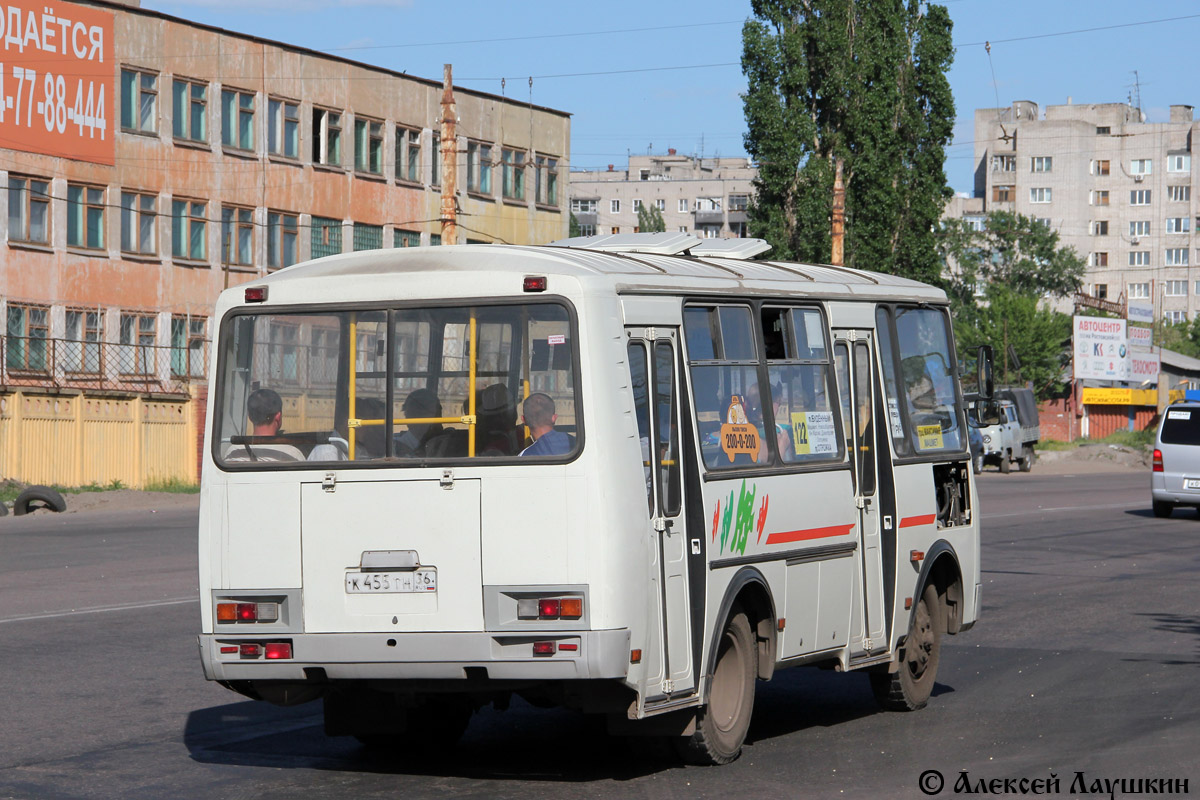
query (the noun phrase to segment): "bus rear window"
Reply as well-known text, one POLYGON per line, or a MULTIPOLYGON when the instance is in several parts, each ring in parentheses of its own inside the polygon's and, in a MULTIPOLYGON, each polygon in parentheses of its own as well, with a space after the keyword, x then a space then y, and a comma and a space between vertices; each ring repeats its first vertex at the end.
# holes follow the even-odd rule
POLYGON ((243 314, 229 317, 224 325, 218 367, 220 385, 214 425, 214 457, 224 465, 272 468, 316 462, 369 462, 408 465, 427 460, 569 458, 577 451, 580 428, 575 395, 575 342, 568 309, 557 303, 536 304, 243 314))

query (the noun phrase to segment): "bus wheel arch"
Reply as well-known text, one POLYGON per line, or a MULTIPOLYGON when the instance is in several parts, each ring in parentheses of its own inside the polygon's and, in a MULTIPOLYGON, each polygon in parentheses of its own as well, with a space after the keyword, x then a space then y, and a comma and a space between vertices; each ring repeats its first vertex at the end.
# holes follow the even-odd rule
POLYGON ((940 634, 956 634, 961 630, 964 612, 964 587, 961 568, 954 548, 944 540, 940 540, 927 552, 923 574, 918 582, 921 591, 915 597, 920 597, 926 585, 931 583, 935 588, 938 596, 940 611, 937 616, 940 634))
MULTIPOLYGON (((775 605, 766 580, 758 569, 744 566, 734 577, 727 587, 715 624, 710 641, 718 642, 734 610, 738 606, 745 613, 755 636, 758 666, 757 677, 762 680, 770 680, 773 675, 777 649, 776 618, 775 605)), ((711 675, 715 666, 717 649, 714 645, 702 674, 711 675)))

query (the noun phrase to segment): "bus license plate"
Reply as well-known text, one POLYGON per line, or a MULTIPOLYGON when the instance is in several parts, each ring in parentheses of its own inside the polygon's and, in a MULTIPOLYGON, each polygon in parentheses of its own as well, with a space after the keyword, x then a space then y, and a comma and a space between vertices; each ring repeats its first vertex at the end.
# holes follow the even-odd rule
POLYGON ((1184 489, 1200 489, 1200 479, 1184 479, 1184 489))
POLYGON ((435 592, 437 588, 437 575, 435 569, 422 569, 414 571, 388 572, 346 572, 345 585, 346 593, 400 593, 435 592))

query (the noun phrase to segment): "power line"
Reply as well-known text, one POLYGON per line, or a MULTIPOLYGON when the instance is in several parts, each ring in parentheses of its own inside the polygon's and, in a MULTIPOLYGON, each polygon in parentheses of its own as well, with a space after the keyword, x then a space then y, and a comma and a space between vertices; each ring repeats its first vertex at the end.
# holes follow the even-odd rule
POLYGON ((1174 17, 1140 21, 1056 32, 982 41, 962 43, 956 43, 954 47, 968 47, 986 45, 989 41, 993 44, 1017 42, 1103 31, 1200 18, 1200 14, 1193 14, 1174 17))

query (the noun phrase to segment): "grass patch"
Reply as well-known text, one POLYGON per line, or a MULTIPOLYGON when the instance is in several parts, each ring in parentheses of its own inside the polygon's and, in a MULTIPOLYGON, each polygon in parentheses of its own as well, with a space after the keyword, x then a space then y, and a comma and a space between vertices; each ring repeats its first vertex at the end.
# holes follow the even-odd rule
POLYGON ((1063 451, 1076 449, 1082 444, 1084 440, 1077 440, 1073 442, 1066 442, 1054 440, 1040 440, 1035 446, 1036 450, 1044 452, 1063 451))
POLYGON ((1066 442, 1054 440, 1042 440, 1036 445, 1036 449, 1043 452, 1063 451, 1072 450, 1086 444, 1113 444, 1137 449, 1152 446, 1156 433, 1154 429, 1140 431, 1119 430, 1099 440, 1091 439, 1078 439, 1072 442, 1066 442))
POLYGON ((188 494, 199 493, 200 489, 199 485, 185 481, 179 478, 168 478, 166 479, 157 479, 148 482, 144 490, 149 491, 188 494))

